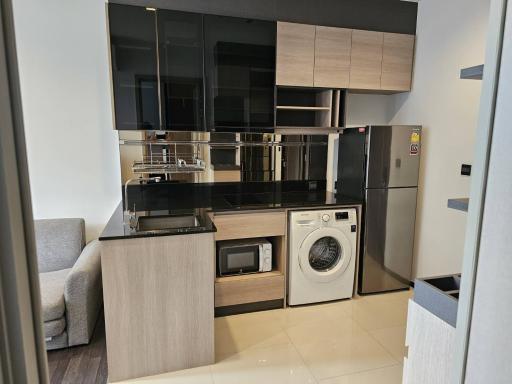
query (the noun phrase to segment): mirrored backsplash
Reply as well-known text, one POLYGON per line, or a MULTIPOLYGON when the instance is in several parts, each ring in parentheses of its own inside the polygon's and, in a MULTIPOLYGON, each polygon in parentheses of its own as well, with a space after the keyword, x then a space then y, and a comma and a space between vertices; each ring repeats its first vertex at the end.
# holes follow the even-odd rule
POLYGON ((328 176, 328 159, 333 158, 334 142, 339 134, 295 134, 289 135, 257 133, 162 132, 147 131, 118 131, 119 135, 122 184, 134 178, 147 177, 159 177, 163 180, 185 183, 299 181, 318 180, 326 180, 328 176))

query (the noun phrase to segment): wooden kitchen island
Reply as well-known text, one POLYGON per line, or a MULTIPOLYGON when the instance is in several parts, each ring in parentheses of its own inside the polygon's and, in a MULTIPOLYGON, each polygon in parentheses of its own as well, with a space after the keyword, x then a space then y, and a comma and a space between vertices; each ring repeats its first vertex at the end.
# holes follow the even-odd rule
POLYGON ((102 253, 101 257, 105 314, 109 382, 152 375, 210 364, 214 363, 214 284, 213 277, 215 273, 214 256, 214 232, 208 231, 179 235, 136 237, 109 239, 108 233, 102 240, 102 253))

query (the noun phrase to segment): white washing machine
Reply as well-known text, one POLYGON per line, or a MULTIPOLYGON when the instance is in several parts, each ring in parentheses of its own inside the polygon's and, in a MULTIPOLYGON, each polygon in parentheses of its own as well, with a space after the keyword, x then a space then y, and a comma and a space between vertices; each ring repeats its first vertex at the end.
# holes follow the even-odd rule
POLYGON ((289 305, 297 305, 349 298, 353 296, 357 240, 357 216, 356 209, 324 209, 326 210, 303 211, 290 212, 289 223, 289 280, 288 301, 289 305))

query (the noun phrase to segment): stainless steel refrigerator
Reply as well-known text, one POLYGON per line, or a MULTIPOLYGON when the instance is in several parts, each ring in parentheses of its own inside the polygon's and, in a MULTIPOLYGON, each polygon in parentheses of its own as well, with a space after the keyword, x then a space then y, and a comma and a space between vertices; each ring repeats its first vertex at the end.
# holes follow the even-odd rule
POLYGON ((421 126, 370 126, 363 128, 355 128, 345 129, 339 140, 337 193, 357 198, 364 202, 361 235, 358 284, 358 292, 364 294, 404 289, 408 287, 412 278, 413 249, 416 213, 417 190, 421 147, 421 126))

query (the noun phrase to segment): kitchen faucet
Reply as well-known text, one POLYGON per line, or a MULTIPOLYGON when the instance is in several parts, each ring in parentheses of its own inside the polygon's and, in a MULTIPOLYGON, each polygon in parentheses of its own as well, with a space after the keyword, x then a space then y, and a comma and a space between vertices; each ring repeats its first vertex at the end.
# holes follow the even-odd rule
POLYGON ((128 186, 131 182, 136 181, 153 181, 158 182, 162 179, 158 175, 157 177, 135 178, 130 179, 126 181, 124 191, 124 198, 125 208, 124 213, 129 225, 131 229, 135 229, 137 227, 138 221, 136 212, 135 205, 132 213, 129 209, 128 200, 128 186))

